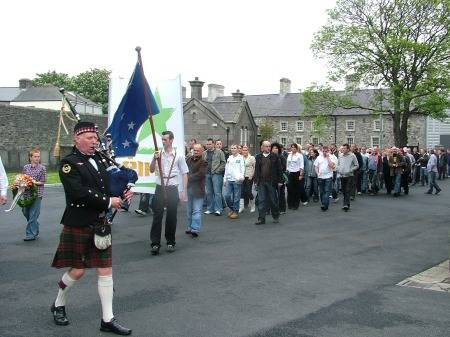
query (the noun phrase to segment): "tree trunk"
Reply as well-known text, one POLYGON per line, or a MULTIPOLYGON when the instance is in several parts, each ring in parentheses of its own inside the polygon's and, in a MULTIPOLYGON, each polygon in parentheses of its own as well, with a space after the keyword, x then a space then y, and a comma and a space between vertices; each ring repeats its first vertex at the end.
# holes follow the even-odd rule
POLYGON ((399 111, 395 113, 395 117, 393 119, 394 144, 394 145, 400 148, 405 146, 408 145, 408 124, 409 116, 405 113, 403 111, 403 113, 399 111))

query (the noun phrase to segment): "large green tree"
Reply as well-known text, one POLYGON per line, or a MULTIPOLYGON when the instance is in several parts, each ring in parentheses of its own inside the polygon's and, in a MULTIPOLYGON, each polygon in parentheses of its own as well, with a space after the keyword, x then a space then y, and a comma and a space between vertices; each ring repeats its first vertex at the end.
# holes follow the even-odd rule
POLYGON ((100 69, 94 68, 71 77, 64 73, 58 73, 55 71, 49 71, 46 73, 37 74, 33 81, 33 86, 38 86, 46 84, 51 84, 59 87, 63 87, 69 91, 73 91, 97 103, 102 105, 103 113, 107 113, 108 103, 109 75, 111 71, 104 69, 100 69))
MULTIPOLYGON (((304 94, 306 111, 326 111, 320 108, 328 107, 328 114, 336 107, 365 109, 378 113, 388 113, 392 116, 395 143, 398 147, 407 144, 408 121, 413 114, 428 115, 438 119, 446 117, 445 109, 450 107, 450 37, 449 33, 450 21, 450 0, 338 0, 335 8, 329 11, 329 22, 315 34, 312 45, 312 49, 316 56, 327 59, 330 66, 329 78, 333 81, 338 81, 350 75, 352 80, 370 88, 380 88, 367 103, 351 100, 352 95, 334 95, 328 86, 316 86, 307 90, 304 94)), ((320 117, 325 113, 319 113, 320 117)))

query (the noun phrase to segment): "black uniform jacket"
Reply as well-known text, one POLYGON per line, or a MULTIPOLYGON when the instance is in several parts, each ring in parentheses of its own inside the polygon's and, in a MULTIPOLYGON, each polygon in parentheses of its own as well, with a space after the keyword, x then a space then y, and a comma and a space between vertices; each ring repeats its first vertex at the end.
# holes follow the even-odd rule
POLYGON ((85 227, 94 224, 101 214, 107 211, 110 202, 109 181, 109 177, 105 167, 105 163, 97 153, 92 157, 98 165, 98 171, 89 161, 89 157, 82 154, 74 147, 72 153, 61 160, 59 171, 59 176, 64 188, 66 199, 66 207, 60 223, 66 226, 79 227, 85 227))

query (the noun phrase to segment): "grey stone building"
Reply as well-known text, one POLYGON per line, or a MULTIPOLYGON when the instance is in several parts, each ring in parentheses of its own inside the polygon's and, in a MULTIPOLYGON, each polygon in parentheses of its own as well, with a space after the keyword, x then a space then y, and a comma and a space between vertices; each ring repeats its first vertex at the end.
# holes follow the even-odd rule
POLYGON ((246 100, 244 99, 245 95, 238 90, 230 96, 223 96, 224 90, 223 86, 215 84, 208 84, 208 97, 202 98, 202 88, 205 82, 199 81, 197 77, 194 81, 190 81, 191 89, 191 99, 184 98, 184 114, 185 140, 188 141, 194 137, 199 142, 204 143, 207 138, 222 139, 225 147, 234 144, 245 144, 249 146, 251 152, 255 152, 257 139, 257 126, 254 120, 249 106, 246 100))
MULTIPOLYGON (((303 108, 300 93, 291 93, 289 79, 283 78, 280 82, 280 92, 276 94, 260 95, 249 95, 245 96, 257 125, 267 122, 273 126, 275 132, 271 140, 279 142, 285 146, 295 142, 303 145, 307 143, 342 144, 342 143, 357 144, 361 146, 394 146, 392 117, 388 114, 374 114, 364 109, 337 109, 333 111, 327 125, 320 130, 314 130, 312 117, 302 115, 303 108)), ((413 116, 409 122, 409 145, 426 146, 426 118, 422 116, 413 116)), ((364 106, 375 94, 374 90, 364 89, 355 91, 352 99, 364 106)))

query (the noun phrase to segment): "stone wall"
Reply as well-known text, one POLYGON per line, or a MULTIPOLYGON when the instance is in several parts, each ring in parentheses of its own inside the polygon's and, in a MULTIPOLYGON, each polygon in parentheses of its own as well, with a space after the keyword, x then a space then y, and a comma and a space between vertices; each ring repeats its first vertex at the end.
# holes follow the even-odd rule
MULTIPOLYGON (((377 131, 374 124, 376 120, 380 120, 379 116, 369 115, 357 115, 355 116, 341 116, 331 117, 321 133, 312 131, 312 118, 306 117, 264 117, 255 118, 255 122, 259 125, 265 121, 269 122, 274 127, 275 133, 271 140, 283 143, 290 144, 294 142, 304 145, 309 142, 320 142, 324 144, 336 143, 339 144, 347 143, 353 140, 353 143, 363 146, 372 146, 377 140, 381 141, 381 147, 394 146, 393 127, 392 120, 389 115, 382 116, 383 131, 377 131), (297 121, 303 121, 303 131, 297 131, 297 121), (287 131, 281 131, 282 122, 287 123, 287 131), (347 124, 354 122, 354 130, 348 130, 347 124)), ((414 116, 410 118, 408 132, 408 145, 418 145, 422 147, 426 147, 426 118, 422 116, 414 116)))
MULTIPOLYGON (((34 147, 38 147, 41 151, 41 159, 42 163, 49 168, 55 168, 57 164, 57 160, 53 155, 53 150, 56 142, 59 119, 59 111, 7 105, 0 104, 0 155, 6 170, 20 170, 28 161, 28 151, 34 147)), ((63 128, 61 130, 61 157, 69 153, 72 146, 72 133, 75 122, 65 118, 64 120, 70 135, 66 134, 63 128)), ((107 126, 107 115, 86 115, 81 116, 82 120, 95 122, 98 126, 101 134, 107 126)))

